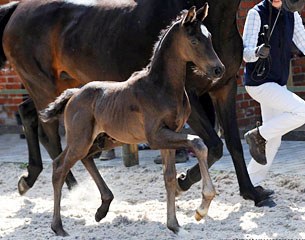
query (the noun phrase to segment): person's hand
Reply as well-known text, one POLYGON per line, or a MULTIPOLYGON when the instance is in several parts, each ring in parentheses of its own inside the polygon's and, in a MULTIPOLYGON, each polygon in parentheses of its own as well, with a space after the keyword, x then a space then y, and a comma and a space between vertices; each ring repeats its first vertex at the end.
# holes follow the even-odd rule
POLYGON ((256 57, 263 58, 263 59, 268 57, 270 53, 270 45, 263 44, 257 47, 255 52, 256 56, 256 57))

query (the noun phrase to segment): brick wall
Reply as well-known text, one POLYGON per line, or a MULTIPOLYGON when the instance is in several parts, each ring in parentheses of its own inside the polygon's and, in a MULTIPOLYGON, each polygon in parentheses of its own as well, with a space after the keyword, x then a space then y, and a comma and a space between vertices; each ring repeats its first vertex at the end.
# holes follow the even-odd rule
MULTIPOLYGON (((18 104, 20 104, 23 100, 23 96, 19 94, 0 94, 0 124, 7 125, 12 125, 16 124, 15 113, 17 112, 18 104)), ((13 70, 8 67, 10 66, 6 66, 5 70, 0 71, 0 90, 5 89, 19 89, 21 88, 21 84, 18 78, 13 70)))
MULTIPOLYGON (((253 127, 258 119, 260 121, 260 112, 259 105, 249 97, 249 95, 243 92, 237 95, 237 106, 236 104, 237 111, 238 123, 241 130, 246 130, 253 127)), ((24 96, 13 94, 0 94, 0 125, 15 125, 17 124, 15 116, 17 109, 18 104, 22 102, 24 96)), ((297 86, 305 86, 305 57, 299 57, 292 60, 292 77, 290 84, 297 86)), ((0 72, 0 90, 7 89, 20 89, 21 85, 19 80, 14 71, 7 65, 5 69, 0 72)), ((241 34, 242 34, 244 23, 248 10, 261 0, 242 0, 240 6, 239 11, 237 15, 237 23, 241 34)), ((243 63, 239 71, 238 76, 238 86, 242 86, 243 69, 244 63, 243 63)), ((3 4, 11 1, 7 0, 0 0, 0 4, 3 4)), ((305 92, 298 93, 301 97, 305 98, 305 92)), ((305 9, 301 14, 305 21, 305 9)))
MULTIPOLYGON (((12 125, 13 126, 17 124, 15 113, 17 112, 18 104, 20 104, 23 100, 23 96, 19 94, 0 94, 0 126, 8 126, 12 125)), ((8 64, 0 72, 0 92, 1 90, 12 89, 20 89, 22 85, 19 79, 13 69, 12 70, 8 64)), ((13 1, 5 0, 0 0, 0 4, 4 4, 13 1)))

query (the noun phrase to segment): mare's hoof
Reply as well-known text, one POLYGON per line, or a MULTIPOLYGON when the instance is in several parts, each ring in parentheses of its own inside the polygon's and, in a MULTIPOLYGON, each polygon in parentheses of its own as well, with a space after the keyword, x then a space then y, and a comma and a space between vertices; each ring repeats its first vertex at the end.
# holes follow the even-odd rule
POLYGON ((65 237, 70 235, 62 228, 56 228, 52 226, 51 225, 51 229, 55 232, 56 236, 58 236, 65 237))
POLYGON ((18 184, 18 191, 20 195, 24 195, 30 188, 26 181, 25 182, 25 177, 23 176, 19 179, 18 184))
POLYGON ((276 206, 277 205, 273 200, 272 198, 268 198, 263 200, 262 200, 256 203, 255 204, 256 207, 269 207, 271 208, 276 206))
POLYGON ((246 200, 251 200, 255 201, 255 206, 260 207, 266 206, 269 207, 275 207, 276 205, 276 203, 272 200, 271 195, 275 194, 273 190, 265 189, 264 188, 260 186, 257 186, 253 189, 255 189, 257 194, 255 198, 255 195, 253 194, 246 193, 240 195, 246 200))
POLYGON ((256 186, 255 189, 258 193, 259 193, 260 197, 265 199, 269 197, 275 193, 274 190, 268 189, 264 189, 264 188, 260 186, 256 186))

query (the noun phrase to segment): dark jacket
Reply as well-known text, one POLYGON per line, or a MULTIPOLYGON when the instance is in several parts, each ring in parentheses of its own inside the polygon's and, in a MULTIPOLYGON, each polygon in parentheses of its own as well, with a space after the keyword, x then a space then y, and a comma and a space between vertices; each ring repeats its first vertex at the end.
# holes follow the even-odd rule
MULTIPOLYGON (((293 43, 292 39, 294 30, 294 14, 286 11, 282 9, 271 37, 269 42, 271 47, 270 54, 271 58, 270 65, 270 70, 266 78, 259 81, 255 81, 251 76, 257 62, 250 63, 246 63, 244 79, 244 84, 250 86, 257 86, 267 82, 275 82, 282 86, 286 85, 288 80, 291 55, 291 48, 293 43)), ((264 25, 269 25, 269 4, 268 0, 265 0, 255 6, 254 9, 259 13, 261 20, 261 29, 259 35, 258 46, 265 42, 261 36, 264 25)), ((270 29, 272 29, 277 15, 279 10, 273 7, 272 8, 272 17, 270 29)))

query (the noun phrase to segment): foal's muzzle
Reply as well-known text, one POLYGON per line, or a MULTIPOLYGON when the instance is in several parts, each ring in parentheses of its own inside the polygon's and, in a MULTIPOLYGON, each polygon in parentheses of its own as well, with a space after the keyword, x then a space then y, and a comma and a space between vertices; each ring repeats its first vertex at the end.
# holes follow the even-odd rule
POLYGON ((225 67, 223 65, 221 66, 217 66, 212 68, 210 74, 211 78, 218 79, 222 77, 225 71, 225 67))

